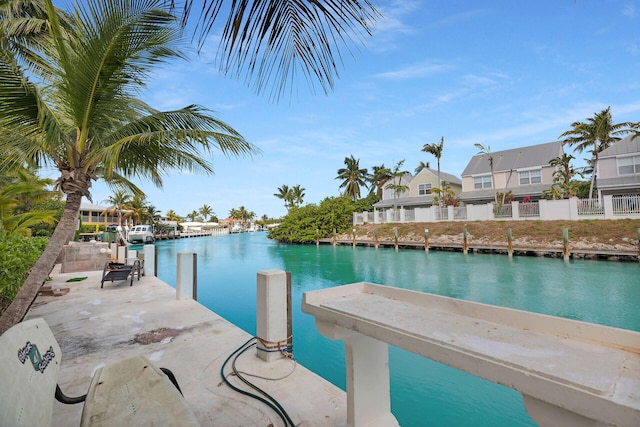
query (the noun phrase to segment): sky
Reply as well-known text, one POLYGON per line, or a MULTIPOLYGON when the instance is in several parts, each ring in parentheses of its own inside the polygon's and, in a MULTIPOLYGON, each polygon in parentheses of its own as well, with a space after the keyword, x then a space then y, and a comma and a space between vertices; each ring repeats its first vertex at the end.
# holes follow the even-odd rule
MULTIPOLYGON (((388 168, 405 159, 404 168, 412 172, 421 160, 437 168, 436 158, 421 151, 424 144, 444 141, 441 170, 459 177, 471 157, 479 152, 474 143, 490 147, 491 152, 554 141, 576 121, 583 121, 611 105, 614 122, 640 121, 640 0, 495 0, 483 2, 454 0, 421 1, 407 0, 373 2, 383 16, 376 23, 372 37, 344 52, 334 88, 330 93, 312 92, 303 76, 294 81, 295 93, 275 103, 266 94, 256 95, 244 81, 221 75, 213 58, 217 37, 214 33, 199 55, 193 46, 189 51, 190 62, 173 63, 157 70, 142 98, 159 111, 195 104, 204 105, 262 151, 251 158, 226 158, 218 152, 213 156, 214 176, 195 175, 177 172, 165 177, 163 189, 157 189, 149 182, 140 182, 149 202, 164 214, 171 209, 183 216, 208 204, 220 219, 228 216, 230 209, 242 206, 259 216, 280 217, 287 214, 283 202, 274 195, 283 184, 305 188, 304 203, 318 204, 323 198, 340 195, 339 181, 335 179, 346 158, 353 155, 364 168, 385 164, 388 168)), ((98 182, 92 188, 93 202, 102 205, 112 192, 98 182)), ((578 166, 587 153, 575 154, 578 166)))

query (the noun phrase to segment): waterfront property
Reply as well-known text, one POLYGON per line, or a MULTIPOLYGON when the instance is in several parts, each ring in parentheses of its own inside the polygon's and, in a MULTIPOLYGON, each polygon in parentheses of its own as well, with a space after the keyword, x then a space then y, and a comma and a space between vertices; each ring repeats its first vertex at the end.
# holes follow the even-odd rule
POLYGON ((543 199, 525 202, 515 201, 497 209, 494 203, 442 207, 437 206, 425 207, 407 207, 400 205, 395 213, 393 211, 353 212, 353 224, 400 222, 472 221, 497 220, 559 220, 640 218, 640 194, 621 194, 619 195, 605 195, 600 199, 582 199, 574 198, 558 200, 547 200, 543 199))
MULTIPOLYGON (((198 254, 198 301, 250 333, 255 334, 256 272, 265 269, 281 269, 291 272, 292 282, 294 356, 301 364, 345 389, 345 349, 340 342, 327 339, 317 332, 314 318, 301 312, 302 293, 362 281, 421 291, 461 299, 632 330, 640 332, 640 319, 637 307, 640 302, 640 289, 637 285, 638 263, 623 263, 532 258, 510 258, 502 256, 445 252, 399 251, 384 249, 322 245, 283 245, 268 240, 260 233, 158 242, 158 276, 175 285, 177 253, 190 252, 198 254)), ((527 414, 521 395, 510 388, 500 386, 392 346, 389 351, 391 410, 401 426, 444 425, 451 427, 466 427, 472 419, 477 426, 498 427, 531 427, 536 425, 527 414)))

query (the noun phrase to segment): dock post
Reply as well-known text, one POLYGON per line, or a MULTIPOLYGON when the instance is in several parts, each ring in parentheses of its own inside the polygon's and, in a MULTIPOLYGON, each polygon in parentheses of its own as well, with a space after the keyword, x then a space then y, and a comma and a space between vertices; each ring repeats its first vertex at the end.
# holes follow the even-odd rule
POLYGON ((197 300, 197 254, 188 252, 182 252, 177 254, 177 269, 176 292, 176 299, 190 299, 197 300))
POLYGON ((463 231, 463 253, 466 255, 468 252, 468 245, 467 232, 467 228, 465 227, 463 231))
POLYGON ((333 246, 336 246, 337 234, 335 227, 333 230, 333 246))
POLYGON ((507 231, 508 251, 508 255, 509 257, 513 257, 513 256, 512 229, 510 228, 509 227, 507 231))
POLYGON ((126 259, 127 255, 127 247, 125 246, 119 246, 118 248, 117 246, 116 259, 119 263, 120 262, 124 263, 126 259))
POLYGON ((424 234, 425 242, 424 247, 425 245, 425 252, 428 253, 429 251, 429 231, 428 229, 424 229, 424 234))
POLYGON ((144 258, 143 257, 144 262, 143 269, 145 275, 153 276, 157 276, 157 253, 155 245, 149 244, 144 246, 143 254, 144 258))
POLYGON ((267 362, 283 358, 282 351, 290 351, 289 316, 288 300, 289 296, 288 284, 289 282, 286 271, 275 270, 264 270, 257 273, 257 307, 256 320, 257 356, 267 362))
POLYGON ((316 243, 317 248, 319 245, 319 230, 320 229, 316 228, 316 239, 315 237, 316 243))
POLYGON ((398 229, 396 228, 394 228, 394 232, 395 246, 395 250, 398 251, 398 229))
POLYGON ((352 229, 353 241, 353 246, 355 249, 356 245, 356 229, 354 228, 352 229))
MULTIPOLYGON (((379 244, 378 233, 379 233, 378 228, 375 228, 374 231, 374 243, 376 250, 379 246, 379 244)), ((640 234, 640 231, 639 232, 640 234)))
POLYGON ((563 257, 565 261, 568 261, 570 257, 569 242, 568 228, 563 228, 563 257))

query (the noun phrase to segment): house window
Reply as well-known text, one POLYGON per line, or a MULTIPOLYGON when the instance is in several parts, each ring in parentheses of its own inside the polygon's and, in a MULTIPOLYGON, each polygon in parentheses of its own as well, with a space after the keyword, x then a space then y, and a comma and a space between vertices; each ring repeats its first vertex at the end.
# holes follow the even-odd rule
POLYGON ((491 175, 486 175, 484 176, 480 176, 474 177, 474 189, 478 190, 488 188, 492 188, 492 182, 491 175))
POLYGON ((520 185, 541 184, 541 170, 531 170, 529 171, 519 171, 519 177, 520 185))
POLYGON ((419 195, 426 195, 430 194, 432 186, 432 184, 430 183, 425 183, 423 184, 419 184, 418 187, 418 191, 419 195))
POLYGON ((618 175, 635 174, 640 174, 640 156, 632 156, 628 157, 618 158, 618 175))

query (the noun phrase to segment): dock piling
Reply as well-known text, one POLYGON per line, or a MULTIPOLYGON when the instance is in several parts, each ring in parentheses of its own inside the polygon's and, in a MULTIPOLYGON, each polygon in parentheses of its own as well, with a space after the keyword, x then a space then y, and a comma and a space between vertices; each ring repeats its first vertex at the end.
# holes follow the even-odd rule
POLYGON ((425 252, 428 253, 429 251, 429 231, 428 229, 424 229, 425 247, 425 252))
POLYGON ((565 261, 568 261, 570 257, 569 242, 568 228, 563 228, 563 257, 565 261))
POLYGON ((509 227, 507 231, 508 251, 508 255, 509 257, 513 257, 513 246, 512 239, 513 241, 512 234, 512 229, 510 228, 509 227))

